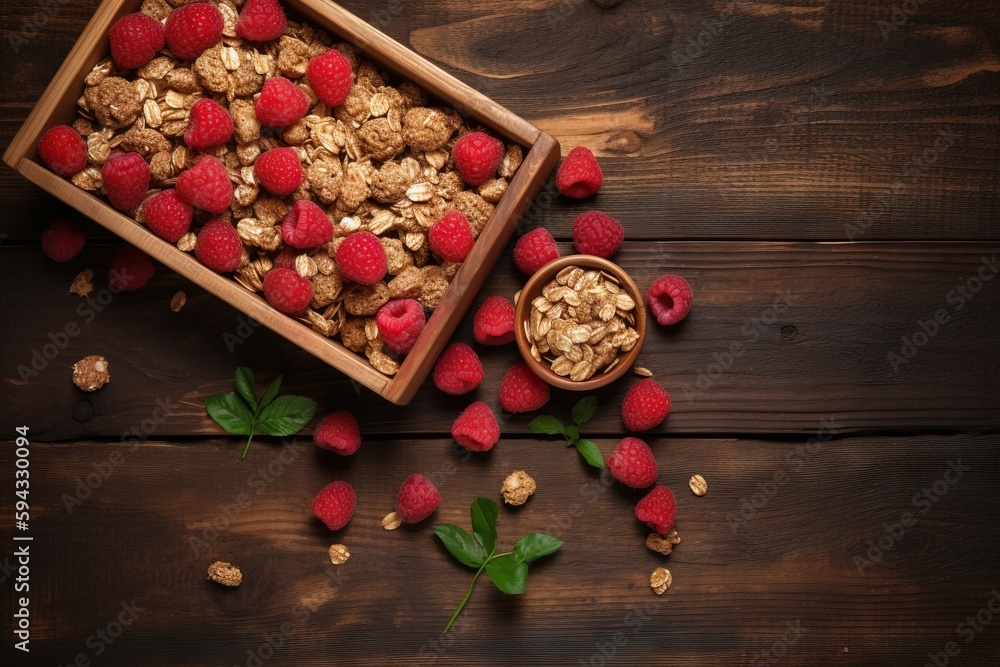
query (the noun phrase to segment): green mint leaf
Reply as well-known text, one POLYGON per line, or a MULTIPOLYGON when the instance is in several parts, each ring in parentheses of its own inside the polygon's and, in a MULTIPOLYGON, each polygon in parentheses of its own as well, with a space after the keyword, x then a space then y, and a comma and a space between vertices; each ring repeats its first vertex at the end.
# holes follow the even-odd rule
POLYGON ((440 524, 433 527, 434 532, 451 554, 462 563, 467 566, 477 568, 483 565, 487 558, 487 555, 483 548, 475 538, 462 528, 452 524, 440 524))
POLYGON ((528 427, 533 433, 554 435, 559 434, 565 434, 564 427, 561 421, 550 415, 540 415, 529 422, 528 427))
POLYGON ((237 392, 241 398, 245 401, 253 413, 257 413, 257 400, 253 373, 251 369, 246 367, 237 367, 235 375, 235 384, 237 392))
POLYGON ((281 437, 293 435, 308 423, 315 413, 317 405, 312 399, 288 395, 277 397, 261 410, 256 425, 259 431, 268 435, 281 437))
POLYGON ((596 396, 588 396, 579 401, 572 409, 571 416, 575 424, 579 426, 591 420, 595 414, 598 406, 598 401, 596 396))
POLYGON ((552 536, 544 534, 529 534, 522 538, 515 546, 513 553, 515 559, 528 563, 532 562, 544 556, 551 554, 560 549, 564 542, 561 540, 552 536))
POLYGON ((567 445, 575 444, 573 443, 580 438, 580 434, 578 428, 573 425, 566 427, 565 434, 566 439, 567 437, 567 445))
POLYGON ((525 592, 528 573, 528 567, 526 563, 516 559, 513 554, 505 554, 494 558, 486 563, 486 572, 499 590, 507 594, 520 594, 525 592))
POLYGON ((495 550, 497 538, 496 523, 499 513, 497 504, 490 499, 479 497, 472 503, 471 510, 472 527, 476 538, 488 554, 492 554, 495 550))
POLYGON ((605 467, 602 455, 596 444, 589 440, 581 439, 573 443, 583 457, 591 466, 602 469, 605 467))
POLYGON ((236 393, 230 392, 229 393, 217 394, 207 397, 205 401, 205 409, 211 417, 230 434, 243 435, 251 435, 254 427, 254 417, 247 405, 236 393))
POLYGON ((259 403, 259 409, 262 409, 266 407, 273 401, 277 394, 282 382, 283 376, 279 374, 272 382, 261 397, 259 403))

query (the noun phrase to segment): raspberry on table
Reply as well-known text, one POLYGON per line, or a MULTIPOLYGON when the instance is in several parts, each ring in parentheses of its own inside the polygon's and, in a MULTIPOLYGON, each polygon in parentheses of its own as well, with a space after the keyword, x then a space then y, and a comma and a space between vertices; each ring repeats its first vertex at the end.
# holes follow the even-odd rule
POLYGON ((346 410, 340 410, 327 415, 316 427, 313 434, 314 442, 317 446, 343 456, 349 456, 357 452, 361 444, 360 430, 357 422, 352 413, 346 410))
POLYGON ((313 288, 310 280, 301 276, 294 270, 285 268, 272 268, 265 276, 263 282, 263 292, 266 300, 279 311, 290 315, 302 312, 309 306, 313 296, 313 288))
POLYGON ((451 429, 452 437, 463 447, 474 452, 481 452, 490 450, 499 441, 500 429, 496 417, 486 403, 481 401, 474 403, 467 407, 455 421, 451 429))
POLYGON ((85 243, 84 234, 76 222, 65 219, 53 220, 41 234, 41 246, 44 253, 50 258, 58 262, 65 262, 76 256, 82 249, 85 243))
POLYGON ((428 240, 432 250, 447 262, 463 262, 471 251, 475 242, 469 222, 465 215, 454 209, 446 214, 432 225, 428 231, 428 240))
POLYGON ((544 265, 560 256, 558 247, 555 241, 547 229, 539 227, 523 235, 516 243, 513 250, 513 257, 515 265, 522 273, 529 275, 533 274, 544 265))
POLYGON ((471 347, 463 343, 453 343, 445 349, 436 362, 433 372, 433 381, 436 387, 448 394, 455 395, 461 395, 476 389, 482 382, 484 378, 484 371, 478 356, 471 347))
POLYGON ((488 345, 503 345, 515 340, 514 327, 515 310, 512 304, 505 298, 501 296, 493 296, 486 299, 475 315, 473 323, 473 336, 477 343, 488 345))
POLYGON ((324 487, 316 496, 312 504, 312 513, 318 518, 331 530, 341 530, 351 519, 355 510, 356 500, 356 495, 351 485, 344 481, 335 481, 324 487))
POLYGON ((120 290, 130 291, 138 289, 148 282, 155 272, 154 266, 150 257, 145 253, 131 245, 124 245, 115 253, 109 264, 109 283, 114 287, 120 290))
POLYGON ((455 142, 452 153, 456 168, 464 181, 470 186, 477 187, 494 177, 505 152, 505 147, 503 142, 483 132, 471 132, 462 136, 455 142))
POLYGON ((164 47, 165 39, 163 23, 141 12, 137 12, 120 17, 109 30, 109 39, 112 58, 117 67, 123 69, 137 69, 148 63, 164 47))
POLYGON ((380 282, 387 272, 387 261, 384 248, 376 235, 369 231, 363 230, 352 233, 342 241, 336 251, 335 262, 342 275, 349 280, 362 285, 371 285, 380 282))
POLYGON ((499 395, 501 406, 507 411, 513 413, 528 412, 538 410, 546 404, 550 397, 550 389, 548 384, 534 373, 527 364, 522 362, 515 365, 506 372, 501 381, 499 395))
POLYGON ((635 514, 638 520, 646 522, 649 527, 661 535, 666 535, 674 526, 677 516, 677 508, 674 496, 670 489, 662 485, 657 486, 638 502, 635 509, 635 514))
POLYGON ((388 348, 398 354, 405 354, 409 353, 424 327, 426 319, 423 307, 414 299, 399 299, 390 301, 380 308, 376 316, 376 323, 383 341, 388 348))
POLYGON ((88 158, 87 145, 82 136, 70 126, 61 125, 52 128, 45 132, 39 141, 38 148, 39 157, 50 170, 63 177, 70 177, 86 167, 88 158))
POLYGON ((419 473, 414 473, 404 481, 397 495, 395 507, 397 516, 405 523, 417 523, 425 519, 439 507, 441 499, 440 493, 430 479, 419 473))
POLYGON ((211 155, 204 155, 194 166, 181 173, 177 179, 176 188, 177 194, 185 201, 197 208, 216 214, 224 212, 231 205, 233 194, 233 186, 226 168, 219 159, 211 155))
POLYGON ((171 243, 175 243, 189 231, 193 217, 193 207, 178 196, 175 189, 167 189, 161 191, 148 199, 142 204, 142 215, 148 228, 161 238, 171 243))
POLYGON ((632 488, 638 489, 648 487, 655 483, 658 476, 658 470, 656 462, 650 447, 643 440, 633 437, 626 437, 620 441, 608 460, 608 466, 615 479, 632 488))
POLYGON ((295 149, 288 147, 271 149, 261 154, 254 163, 254 174, 259 184, 267 191, 277 196, 285 196, 295 191, 303 181, 305 176, 298 154, 295 149))
POLYGON ((214 100, 208 98, 204 98, 197 101, 190 110, 190 117, 188 126, 184 134, 184 141, 189 147, 199 150, 204 150, 219 145, 227 143, 234 133, 234 124, 231 116, 227 110, 214 100))
POLYGON ((259 95, 254 101, 254 108, 257 119, 263 125, 275 127, 285 127, 295 123, 306 115, 310 104, 309 99, 305 92, 287 78, 276 76, 265 82, 259 95))
POLYGON ((240 267, 243 248, 242 242, 236 230, 227 219, 217 218, 206 223, 198 233, 195 248, 195 255, 204 265, 220 273, 228 273, 240 267))
POLYGON ((287 25, 287 19, 283 9, 278 0, 247 0, 240 12, 236 28, 237 35, 250 42, 264 42, 278 39, 284 32, 287 25))
POLYGON ((314 248, 329 242, 333 236, 333 226, 325 211, 319 206, 310 200, 298 200, 288 211, 281 223, 281 235, 286 244, 294 248, 305 249, 314 248))
POLYGON ((138 207, 144 198, 148 190, 151 178, 151 173, 148 165, 141 155, 135 152, 129 153, 113 152, 107 159, 102 168, 102 177, 106 193, 112 206, 118 210, 127 211, 138 207))
POLYGON ((352 66, 345 56, 335 49, 330 49, 323 54, 313 57, 308 63, 307 74, 311 86, 319 98, 331 108, 337 107, 344 103, 352 84, 352 66))
POLYGON ((661 325, 668 326, 679 322, 684 319, 690 310, 693 298, 693 293, 689 284, 683 277, 672 274, 666 274, 658 279, 652 284, 647 292, 647 303, 653 315, 661 325))
POLYGON ((587 211, 578 216, 574 223, 572 234, 575 249, 580 253, 592 255, 608 259, 618 251, 624 238, 624 231, 622 225, 615 219, 599 211, 587 211))
POLYGON ((224 26, 224 19, 219 9, 207 3, 195 3, 181 6, 172 10, 165 21, 164 34, 167 46, 176 57, 185 60, 194 60, 203 52, 221 39, 224 26))
POLYGON ((626 429, 633 431, 646 431, 660 424, 669 413, 671 405, 669 394, 657 381, 651 378, 646 378, 631 386, 624 397, 621 410, 622 416, 626 429))
POLYGON ((587 147, 579 146, 571 150, 558 169, 556 181, 558 191, 565 196, 580 199, 591 196, 599 190, 603 182, 603 174, 593 153, 587 147))

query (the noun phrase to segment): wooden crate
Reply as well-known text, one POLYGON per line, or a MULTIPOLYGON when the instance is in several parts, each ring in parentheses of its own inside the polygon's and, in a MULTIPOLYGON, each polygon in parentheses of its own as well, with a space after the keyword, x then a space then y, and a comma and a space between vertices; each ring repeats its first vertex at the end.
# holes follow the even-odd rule
POLYGON ((282 0, 291 17, 306 20, 356 46, 368 58, 389 71, 422 87, 427 93, 456 108, 464 116, 487 127, 506 140, 528 149, 522 164, 466 261, 462 265, 411 352, 391 379, 372 368, 365 359, 276 310, 257 294, 252 294, 232 280, 205 267, 192 256, 177 249, 98 198, 46 169, 37 157, 36 146, 43 132, 56 125, 69 124, 75 119, 77 99, 82 95, 86 73, 109 52, 107 33, 117 18, 138 10, 141 0, 104 0, 2 158, 26 178, 161 262, 302 348, 394 403, 405 404, 413 398, 508 242, 516 225, 561 155, 556 140, 328 0, 282 0))

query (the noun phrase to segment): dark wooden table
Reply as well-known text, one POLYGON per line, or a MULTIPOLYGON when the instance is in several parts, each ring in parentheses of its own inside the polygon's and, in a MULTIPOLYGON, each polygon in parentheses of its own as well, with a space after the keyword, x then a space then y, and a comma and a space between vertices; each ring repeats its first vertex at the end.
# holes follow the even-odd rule
MULTIPOLYGON (((505 419, 501 442, 489 456, 462 456, 447 434, 460 405, 428 384, 411 406, 394 408, 265 329, 240 338, 240 314, 164 269, 140 292, 119 295, 91 317, 66 290, 76 272, 92 266, 101 287, 114 240, 88 222, 88 248, 68 265, 54 265, 38 249, 39 229, 65 210, 7 168, 0 169, 2 439, 13 441, 17 425, 31 428, 30 656, 14 650, 14 446, 2 446, 2 664, 289 665, 344 663, 774 665, 998 665, 1000 654, 1000 465, 992 448, 1000 444, 998 325, 1000 321, 1000 13, 994 0, 764 3, 627 0, 608 10, 580 0, 372 3, 348 0, 345 6, 559 139, 564 151, 581 144, 596 150, 607 178, 594 201, 543 200, 533 224, 545 224, 566 248, 574 215, 595 206, 623 220, 628 239, 617 258, 644 288, 665 271, 686 275, 697 296, 689 319, 667 332, 655 326, 640 358, 674 397, 673 414, 649 436, 665 482, 677 492, 683 542, 667 560, 647 549, 631 510, 640 494, 609 484, 556 441, 530 435, 527 415, 505 419), (402 479, 415 470, 433 476, 445 498, 433 521, 467 524, 469 503, 479 494, 496 498, 502 477, 518 467, 530 471, 540 489, 521 511, 501 510, 501 540, 537 530, 565 538, 563 551, 533 567, 527 594, 508 598, 482 580, 451 635, 438 634, 472 577, 446 555, 426 524, 389 533, 379 526, 402 479), (230 388, 236 365, 251 365, 263 381, 284 372, 288 391, 316 398, 322 411, 350 408, 360 420, 365 445, 352 459, 331 458, 305 436, 283 443, 262 438, 240 463, 241 444, 204 416, 204 397, 230 388), (309 505, 318 488, 340 477, 359 491, 358 514, 335 536, 310 518, 309 505), (114 380, 87 396, 70 384, 70 366, 89 353, 108 357, 114 380), (23 384, 15 371, 74 321, 81 329, 38 376, 23 384), (239 564, 246 581, 233 591, 205 581, 205 565, 218 558, 239 564), (649 591, 648 574, 664 563, 675 581, 662 599, 649 591), (334 541, 350 546, 350 562, 333 568, 325 550, 334 541), (708 479, 709 493, 698 499, 685 488, 694 472, 708 479), (190 299, 178 314, 167 305, 178 288, 190 299)), ((0 127, 5 147, 89 18, 97 0, 3 4, 0 127)), ((598 393, 602 408, 586 430, 607 456, 624 433, 617 408, 634 375, 598 393)), ((517 351, 480 348, 488 379, 473 396, 499 410, 496 386, 517 351)), ((521 282, 507 253, 481 296, 512 295, 521 282)), ((564 416, 578 396, 556 392, 545 411, 564 416)), ((471 316, 455 338, 471 342, 471 316)))

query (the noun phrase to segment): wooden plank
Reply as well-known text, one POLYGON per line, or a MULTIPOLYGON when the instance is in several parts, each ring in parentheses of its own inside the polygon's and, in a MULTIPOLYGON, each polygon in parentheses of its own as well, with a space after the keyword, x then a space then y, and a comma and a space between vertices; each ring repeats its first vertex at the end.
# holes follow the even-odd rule
MULTIPOLYGON (((643 546, 646 531, 631 515, 640 493, 606 485, 569 450, 533 439, 502 440, 490 454, 466 459, 443 441, 370 441, 351 459, 339 459, 308 444, 257 444, 243 464, 235 441, 147 442, 138 447, 95 442, 30 446, 32 663, 68 664, 80 653, 114 664, 246 664, 252 653, 273 644, 273 664, 385 663, 478 665, 539 663, 582 664, 763 664, 780 657, 783 664, 922 664, 954 641, 963 665, 1000 663, 1000 639, 995 622, 970 633, 961 632, 997 593, 999 522, 997 435, 839 439, 806 445, 805 438, 781 441, 653 438, 662 478, 677 494, 681 543, 666 560, 643 546), (532 566, 526 595, 503 596, 483 577, 451 636, 438 634, 471 580, 471 571, 452 561, 430 532, 433 522, 468 524, 468 505, 478 494, 496 498, 501 479, 514 468, 526 468, 538 482, 538 492, 520 510, 501 509, 499 528, 502 548, 526 532, 549 532, 566 540, 561 552, 532 566), (379 526, 403 478, 417 470, 437 478, 444 500, 428 522, 388 533, 379 526), (333 535, 308 514, 312 494, 333 479, 349 479, 360 497, 354 518, 347 528, 333 535), (218 558, 241 566, 245 582, 233 591, 205 581, 205 566, 218 558), (110 645, 95 636, 122 613, 124 604, 142 608, 110 645), (661 599, 651 594, 647 581, 651 569, 668 566, 675 583, 661 599), (337 568, 328 563, 326 549, 334 541, 348 545, 352 558, 337 568), (690 473, 705 475, 709 494, 697 499, 685 487, 690 473), (63 503, 89 475, 95 487, 80 505, 63 503), (864 567, 869 540, 885 545, 864 567), (761 507, 740 517, 741 507, 753 501, 761 507)), ((5 442, 0 451, 4 469, 13 470, 14 448, 5 442)), ((14 498, 4 493, 0 511, 10 517, 14 498)), ((599 439, 606 455, 615 443, 599 439)))
MULTIPOLYGON (((690 316, 670 331, 652 324, 638 364, 650 368, 673 396, 673 412, 656 433, 805 433, 825 416, 841 431, 983 430, 998 426, 997 369, 996 328, 1000 318, 1000 281, 970 282, 980 270, 989 277, 996 244, 949 244, 628 243, 616 257, 644 291, 661 274, 674 271, 690 279, 696 297, 690 316), (922 333, 920 322, 930 322, 941 308, 948 319, 932 336, 922 333), (913 358, 895 362, 888 355, 907 353, 902 338, 918 341, 913 358), (979 292, 960 298, 958 290, 978 286, 979 292)), ((389 405, 269 332, 242 321, 238 312, 164 269, 141 292, 117 295, 99 312, 66 291, 75 274, 88 266, 99 272, 95 284, 101 290, 110 248, 89 248, 67 265, 54 265, 35 248, 4 247, 0 269, 4 282, 22 287, 0 292, 0 307, 14 323, 0 330, 0 365, 5 406, 0 428, 9 430, 14 419, 30 418, 38 435, 48 440, 104 436, 117 438, 144 419, 159 399, 177 404, 170 418, 156 426, 158 436, 218 434, 218 428, 201 409, 206 395, 229 390, 236 365, 251 365, 264 380, 283 372, 288 391, 316 398, 321 412, 344 408, 355 412, 366 434, 447 434, 460 409, 474 400, 486 400, 500 416, 497 390, 502 373, 520 358, 512 344, 498 349, 477 346, 488 378, 476 392, 457 399, 441 393, 428 380, 410 406, 388 410, 389 405), (71 364, 89 354, 104 354, 111 362, 112 383, 87 396, 70 385, 71 364), (36 360, 45 368, 22 384, 17 372, 72 322, 81 330, 52 361, 36 360), (188 291, 189 304, 178 314, 167 306, 177 288, 188 291)), ((499 263, 454 338, 472 343, 471 321, 479 302, 496 293, 510 297, 524 283, 507 258, 499 263)), ((632 380, 628 377, 597 393, 603 406, 587 431, 596 435, 622 432, 617 406, 632 380)), ((566 416, 579 395, 556 390, 546 412, 566 416)), ((503 416, 503 433, 524 433, 531 415, 503 416)))

